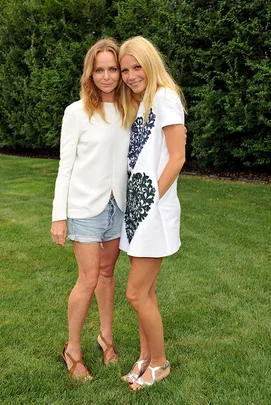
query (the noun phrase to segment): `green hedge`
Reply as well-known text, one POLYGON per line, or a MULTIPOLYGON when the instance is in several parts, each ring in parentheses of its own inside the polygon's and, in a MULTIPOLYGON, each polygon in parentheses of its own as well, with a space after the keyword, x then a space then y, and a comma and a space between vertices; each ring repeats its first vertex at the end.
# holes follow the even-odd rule
POLYGON ((2 0, 0 7, 1 18, 0 31, 0 84, 2 91, 0 102, 0 148, 58 149, 61 120, 64 108, 71 102, 79 98, 79 83, 85 51, 102 35, 111 35, 121 41, 131 36, 140 34, 152 39, 162 52, 176 80, 183 88, 188 102, 189 112, 187 119, 188 133, 188 160, 194 160, 201 168, 236 169, 250 167, 265 170, 271 167, 270 94, 271 73, 270 62, 270 3, 263 0, 240 1, 221 0, 215 1, 183 0, 121 0, 117 1, 103 0, 67 0, 63 2, 56 0, 2 0))

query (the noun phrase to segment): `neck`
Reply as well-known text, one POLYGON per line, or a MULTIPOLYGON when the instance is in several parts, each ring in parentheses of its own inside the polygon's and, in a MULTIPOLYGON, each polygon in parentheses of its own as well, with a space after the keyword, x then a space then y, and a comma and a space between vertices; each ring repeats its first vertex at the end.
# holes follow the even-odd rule
POLYGON ((109 102, 113 103, 115 100, 115 91, 110 92, 112 93, 103 93, 101 94, 102 98, 102 101, 105 102, 109 102))

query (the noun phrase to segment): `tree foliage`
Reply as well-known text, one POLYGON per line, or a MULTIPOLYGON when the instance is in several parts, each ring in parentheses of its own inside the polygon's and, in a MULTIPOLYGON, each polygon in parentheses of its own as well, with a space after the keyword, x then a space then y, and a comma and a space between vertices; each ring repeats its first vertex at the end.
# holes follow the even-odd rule
POLYGON ((203 168, 236 168, 253 167, 265 170, 271 166, 270 96, 271 71, 270 62, 270 25, 271 5, 264 0, 250 0, 246 2, 239 0, 147 0, 67 0, 63 2, 56 0, 21 0, 20 8, 15 0, 2 0, 0 7, 1 18, 0 35, 0 83, 2 91, 0 102, 0 147, 43 148, 58 148, 61 119, 65 107, 79 97, 79 83, 85 51, 102 35, 111 35, 121 41, 133 35, 144 35, 157 45, 177 82, 183 88, 189 109, 187 118, 188 134, 188 156, 203 168))

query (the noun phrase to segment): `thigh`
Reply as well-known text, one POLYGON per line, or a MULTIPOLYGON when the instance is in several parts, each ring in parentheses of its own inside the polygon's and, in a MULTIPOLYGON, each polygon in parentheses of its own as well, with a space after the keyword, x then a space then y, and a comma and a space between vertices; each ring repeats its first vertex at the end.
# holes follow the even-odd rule
POLYGON ((113 275, 114 267, 119 255, 119 238, 105 242, 104 241, 102 245, 100 248, 100 272, 103 276, 107 277, 111 277, 113 275))
POLYGON ((93 243, 89 244, 77 242, 73 242, 73 246, 74 252, 78 265, 79 277, 96 278, 99 276, 100 260, 100 243, 93 243))
POLYGON ((131 260, 131 268, 128 280, 127 290, 129 290, 130 294, 140 296, 143 298, 149 295, 149 293, 154 291, 156 282, 156 278, 159 272, 162 262, 162 258, 143 258, 133 257, 131 260))

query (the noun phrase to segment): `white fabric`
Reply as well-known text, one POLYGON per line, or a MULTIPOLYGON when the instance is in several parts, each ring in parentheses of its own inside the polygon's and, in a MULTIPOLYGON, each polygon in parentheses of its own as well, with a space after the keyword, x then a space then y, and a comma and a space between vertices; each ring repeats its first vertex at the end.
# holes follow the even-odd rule
POLYGON ((132 256, 139 257, 161 257, 171 255, 180 248, 180 205, 177 195, 177 179, 159 201, 158 180, 169 159, 169 155, 164 134, 163 127, 175 124, 184 124, 184 113, 180 99, 173 90, 162 88, 156 94, 146 125, 143 125, 143 116, 144 108, 141 102, 137 116, 131 130, 128 163, 129 179, 127 193, 127 203, 125 217, 121 235, 120 248, 132 256))
POLYGON ((86 218, 95 216, 102 212, 109 200, 112 189, 118 206, 124 213, 125 207, 127 176, 127 155, 129 140, 129 132, 121 126, 121 119, 114 103, 103 103, 107 122, 103 120, 99 114, 95 113, 90 121, 81 100, 73 103, 66 108, 62 122, 59 169, 55 187, 55 194, 52 217, 52 221, 63 220, 67 218, 86 218))

